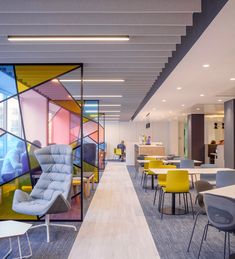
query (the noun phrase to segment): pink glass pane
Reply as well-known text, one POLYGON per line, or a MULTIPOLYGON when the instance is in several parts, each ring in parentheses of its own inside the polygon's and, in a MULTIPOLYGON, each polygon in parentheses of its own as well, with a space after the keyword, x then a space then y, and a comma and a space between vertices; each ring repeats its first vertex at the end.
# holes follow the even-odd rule
POLYGON ((54 114, 49 122, 49 140, 50 144, 70 144, 70 127, 69 129, 70 121, 70 113, 66 110, 62 108, 54 114))

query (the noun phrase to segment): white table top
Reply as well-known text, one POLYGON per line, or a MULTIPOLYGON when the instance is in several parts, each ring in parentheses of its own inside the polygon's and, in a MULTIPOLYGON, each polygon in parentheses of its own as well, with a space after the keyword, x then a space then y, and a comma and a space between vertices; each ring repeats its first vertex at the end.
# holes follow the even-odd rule
POLYGON ((177 168, 173 169, 165 168, 159 169, 153 168, 149 168, 153 173, 157 175, 160 174, 167 174, 168 171, 182 170, 186 170, 188 171, 190 175, 197 174, 215 174, 219 171, 223 170, 227 170, 230 171, 235 169, 225 168, 202 168, 198 167, 200 168, 177 168))
MULTIPOLYGON (((179 164, 180 162, 180 160, 162 160, 164 164, 170 164, 168 163, 173 164, 179 164)), ((153 160, 137 160, 138 163, 148 163, 153 160)), ((194 163, 202 163, 202 161, 196 160, 194 160, 194 163)))
MULTIPOLYGON (((168 163, 174 164, 178 164, 182 161, 180 159, 176 159, 174 160, 164 160, 163 162, 167 164, 168 163)), ((196 160, 194 160, 194 163, 202 163, 202 161, 196 160)))
POLYGON ((137 160, 138 163, 149 163, 151 161, 149 160, 137 160))
POLYGON ((230 186, 219 188, 214 189, 202 192, 200 193, 203 194, 207 193, 211 194, 218 195, 230 198, 235 199, 235 185, 232 185, 230 186))
POLYGON ((7 220, 9 221, 1 221, 0 224, 0 238, 4 238, 8 237, 19 236, 24 234, 31 228, 32 224, 25 223, 11 220, 7 220))
POLYGON ((162 159, 166 159, 169 157, 165 155, 160 156, 162 155, 154 155, 156 156, 152 155, 148 155, 145 157, 155 158, 162 159))

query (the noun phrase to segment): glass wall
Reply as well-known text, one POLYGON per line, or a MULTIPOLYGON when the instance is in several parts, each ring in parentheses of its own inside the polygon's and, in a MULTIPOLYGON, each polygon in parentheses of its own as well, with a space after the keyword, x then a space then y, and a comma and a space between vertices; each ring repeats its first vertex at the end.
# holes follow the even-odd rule
MULTIPOLYGON (((81 77, 81 65, 44 65, 40 64, 38 65, 0 65, 0 219, 38 219, 34 216, 21 215, 12 211, 12 202, 15 190, 20 189, 30 193, 33 187, 41 173, 41 169, 34 155, 34 150, 50 144, 70 144, 75 150, 81 137, 80 133, 82 113, 80 107, 60 81, 60 77, 72 73, 81 77)), ((82 219, 82 194, 80 190, 83 183, 82 173, 80 169, 80 184, 73 184, 73 188, 75 197, 72 202, 72 208, 68 213, 58 214, 54 218, 59 219, 74 220, 78 220, 82 219)), ((77 84, 77 88, 80 90, 81 84, 77 84)))

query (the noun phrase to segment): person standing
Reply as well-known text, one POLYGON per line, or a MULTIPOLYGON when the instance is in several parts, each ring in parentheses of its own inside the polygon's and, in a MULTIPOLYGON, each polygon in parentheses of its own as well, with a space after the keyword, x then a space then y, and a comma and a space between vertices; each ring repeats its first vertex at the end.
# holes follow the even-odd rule
POLYGON ((125 161, 126 151, 126 147, 124 143, 124 140, 122 140, 120 144, 117 145, 117 148, 120 149, 121 149, 121 153, 120 157, 121 161, 125 161))

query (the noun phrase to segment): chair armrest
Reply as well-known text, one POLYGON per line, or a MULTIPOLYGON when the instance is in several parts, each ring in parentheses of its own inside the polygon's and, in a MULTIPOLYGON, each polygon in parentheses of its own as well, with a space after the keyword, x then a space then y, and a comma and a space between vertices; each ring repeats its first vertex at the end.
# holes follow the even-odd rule
POLYGON ((31 200, 31 198, 28 193, 21 191, 23 190, 17 189, 14 194, 13 204, 22 202, 31 200))

